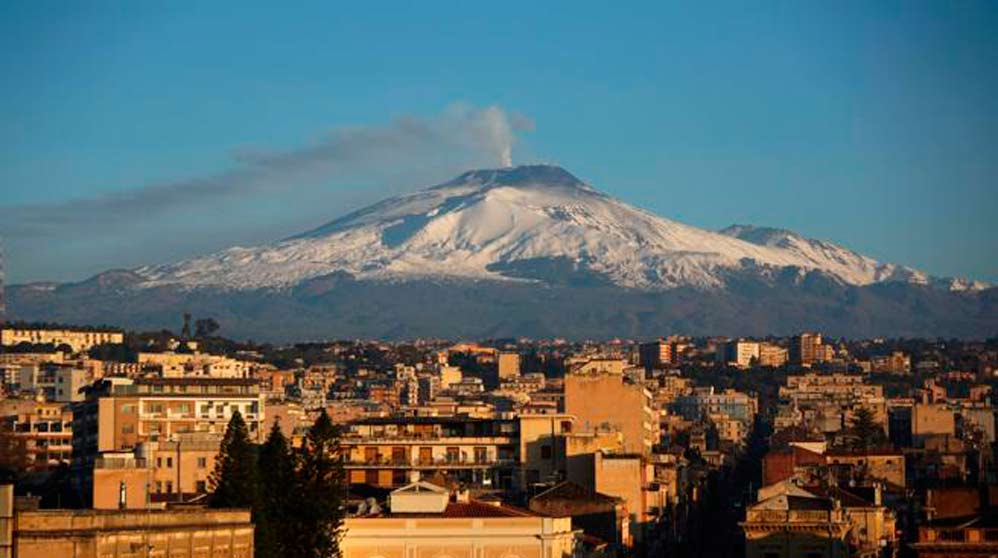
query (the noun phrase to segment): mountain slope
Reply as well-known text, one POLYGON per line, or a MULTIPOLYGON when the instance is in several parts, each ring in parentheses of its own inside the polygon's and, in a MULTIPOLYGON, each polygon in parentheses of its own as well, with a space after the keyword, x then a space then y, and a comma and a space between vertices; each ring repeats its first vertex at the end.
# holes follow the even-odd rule
POLYGON ((596 190, 556 166, 531 166, 469 172, 441 185, 383 201, 296 236, 258 247, 236 248, 172 264, 106 272, 80 283, 43 283, 6 287, 9 318, 74 323, 108 323, 149 330, 174 326, 185 311, 218 319, 226 335, 272 341, 354 337, 559 337, 576 338, 651 337, 669 333, 733 335, 787 334, 813 328, 834 336, 992 336, 998 332, 998 289, 969 281, 935 278, 907 267, 883 263, 841 247, 784 230, 738 225, 716 232, 681 224, 630 206, 596 190))
POLYGON ((723 288, 732 273, 750 272, 770 277, 789 267, 803 272, 820 271, 847 285, 866 285, 889 280, 928 284, 928 276, 911 268, 882 263, 829 243, 804 239, 790 232, 736 226, 717 233, 678 223, 631 206, 595 190, 558 166, 537 165, 495 170, 470 171, 449 182, 411 194, 388 199, 297 236, 264 246, 233 249, 169 265, 137 268, 143 287, 174 285, 190 288, 254 289, 263 288, 287 289, 306 280, 332 273, 347 274, 355 279, 400 281, 426 279, 556 282, 567 274, 592 283, 649 290, 664 290, 686 286, 701 289, 723 288))

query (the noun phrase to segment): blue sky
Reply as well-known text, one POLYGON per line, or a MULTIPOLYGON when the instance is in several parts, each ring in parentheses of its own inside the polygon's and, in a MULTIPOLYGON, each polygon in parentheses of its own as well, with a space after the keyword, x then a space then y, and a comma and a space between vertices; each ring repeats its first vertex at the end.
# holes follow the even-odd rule
POLYGON ((104 269, 164 262, 236 244, 251 244, 294 234, 388 195, 446 180, 464 167, 497 165, 492 138, 480 138, 480 123, 498 113, 515 136, 515 162, 557 162, 602 190, 667 217, 710 229, 742 222, 783 227, 933 273, 998 281, 998 4, 991 2, 923 2, 647 3, 616 7, 606 3, 366 3, 361 7, 322 1, 278 10, 270 2, 72 3, 11 1, 0 4, 0 224, 9 281, 81 279, 104 269))

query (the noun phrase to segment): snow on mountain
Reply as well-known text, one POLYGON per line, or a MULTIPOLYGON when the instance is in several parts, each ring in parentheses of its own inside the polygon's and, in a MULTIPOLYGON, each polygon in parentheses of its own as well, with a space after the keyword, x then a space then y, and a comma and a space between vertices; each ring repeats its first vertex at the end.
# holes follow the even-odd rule
MULTIPOLYGON (((512 281, 531 280, 530 268, 552 262, 605 279, 622 287, 658 290, 684 286, 706 289, 722 288, 732 272, 774 273, 790 266, 803 271, 819 270, 847 284, 863 285, 890 280, 932 285, 937 280, 911 268, 882 263, 830 243, 804 238, 789 231, 736 225, 717 233, 678 223, 628 205, 598 191, 557 166, 535 165, 501 169, 470 171, 444 184, 385 200, 297 236, 258 247, 239 247, 173 264, 135 269, 142 286, 177 285, 188 288, 211 287, 230 289, 288 288, 306 280, 336 272, 346 272, 358 279, 381 280, 434 279, 512 281)), ((946 287, 953 290, 980 288, 981 284, 947 279, 946 287)))

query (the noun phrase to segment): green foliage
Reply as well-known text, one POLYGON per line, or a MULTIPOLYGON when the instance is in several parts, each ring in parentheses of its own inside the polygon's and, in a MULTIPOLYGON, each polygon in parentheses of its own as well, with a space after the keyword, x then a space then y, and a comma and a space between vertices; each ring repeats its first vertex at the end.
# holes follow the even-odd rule
POLYGON ((259 481, 254 446, 250 441, 246 424, 239 412, 235 411, 230 420, 221 444, 214 470, 209 479, 212 493, 209 499, 209 505, 214 508, 248 508, 255 509, 257 505, 257 489, 259 481))
POLYGON ((290 542, 287 555, 299 558, 323 558, 339 556, 339 540, 343 519, 345 480, 342 450, 340 444, 340 431, 323 410, 306 436, 299 454, 299 463, 295 488, 296 504, 293 517, 295 523, 294 536, 290 542))
POLYGON ((299 451, 293 450, 277 424, 273 425, 266 441, 256 452, 249 440, 245 423, 239 413, 234 413, 222 442, 215 470, 211 476, 212 493, 209 499, 210 507, 251 508, 255 527, 255 558, 335 558, 339 556, 339 543, 343 521, 346 480, 340 443, 340 430, 323 410, 307 435, 299 451))
POLYGON ((883 430, 876 422, 872 411, 865 407, 859 407, 855 412, 853 417, 846 437, 849 449, 856 451, 863 451, 875 448, 884 443, 885 437, 883 430))
POLYGON ((260 475, 259 498, 260 510, 257 516, 255 544, 257 558, 280 558, 289 555, 289 551, 293 544, 294 529, 293 520, 297 503, 294 496, 296 481, 296 459, 276 420, 266 440, 259 452, 259 467, 260 475))

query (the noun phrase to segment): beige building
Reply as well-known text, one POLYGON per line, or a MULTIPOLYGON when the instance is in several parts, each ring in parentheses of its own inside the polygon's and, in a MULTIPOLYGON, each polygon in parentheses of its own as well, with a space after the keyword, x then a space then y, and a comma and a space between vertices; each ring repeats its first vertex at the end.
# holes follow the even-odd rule
POLYGON ((659 439, 659 421, 652 407, 652 398, 650 392, 640 385, 625 382, 621 375, 597 372, 591 373, 575 372, 564 377, 564 411, 576 418, 575 426, 578 432, 592 432, 604 430, 619 430, 624 436, 624 452, 648 455, 659 439))
POLYGON ((76 352, 86 351, 95 346, 103 344, 121 344, 124 340, 124 335, 121 331, 102 330, 45 329, 4 327, 0 329, 0 345, 13 346, 21 343, 63 345, 68 345, 76 352))
POLYGON ((762 342, 759 346, 758 365, 766 367, 779 367, 784 365, 788 360, 788 350, 775 344, 762 342))
POLYGON ((790 483, 782 483, 778 490, 760 489, 758 502, 746 510, 746 519, 740 524, 744 532, 746 541, 746 558, 845 558, 850 556, 846 538, 852 525, 844 509, 832 499, 820 497, 790 483))
POLYGON ((223 356, 200 353, 184 353, 164 352, 162 353, 139 353, 137 359, 141 369, 156 371, 162 378, 179 378, 195 376, 222 378, 250 378, 250 363, 243 361, 223 356))
POLYGON ((64 509, 24 511, 15 509, 12 485, 0 485, 0 557, 35 558, 136 558, 140 557, 183 558, 253 558, 253 527, 249 510, 221 510, 193 509, 171 510, 70 510, 64 509))
POLYGON ((923 445, 927 439, 939 436, 954 436, 956 426, 955 411, 943 403, 915 403, 912 408, 911 421, 911 432, 914 443, 919 446, 923 445))
POLYGON ((558 481, 564 480, 567 467, 566 436, 572 433, 574 417, 566 414, 522 414, 518 418, 520 472, 522 476, 519 483, 525 487, 539 482, 558 481))
POLYGON ((210 487, 209 478, 215 466, 215 460, 218 453, 221 437, 213 434, 179 434, 172 441, 152 442, 143 442, 132 452, 105 452, 95 461, 92 474, 92 507, 96 509, 116 509, 120 507, 123 489, 125 508, 143 508, 158 502, 173 501, 187 501, 199 495, 206 494, 210 487))
POLYGON ((760 355, 760 343, 752 341, 738 340, 720 344, 716 347, 716 361, 720 364, 738 368, 750 368, 754 363, 758 362, 760 355))
POLYGON ((488 419, 463 416, 429 417, 375 417, 357 420, 348 425, 342 438, 347 474, 350 483, 386 487, 398 487, 406 484, 415 476, 427 477, 441 471, 456 480, 475 486, 510 487, 513 482, 513 473, 517 463, 517 422, 512 419, 488 419))
POLYGON ((461 496, 453 499, 447 490, 427 483, 415 483, 400 488, 391 494, 388 513, 372 516, 351 517, 345 520, 345 534, 340 544, 341 558, 574 558, 576 532, 572 527, 570 517, 547 517, 498 504, 481 502, 461 496))
POLYGON ((516 378, 520 376, 520 354, 513 352, 499 352, 497 360, 497 370, 499 381, 507 380, 516 378))
POLYGON ((72 457, 72 445, 73 435, 72 428, 73 414, 66 404, 28 399, 0 399, 0 420, 3 424, 0 434, 5 437, 4 444, 8 452, 18 454, 2 456, 27 469, 41 470, 56 466, 61 463, 69 463, 72 457))
POLYGON ((789 358, 792 363, 809 366, 815 363, 822 362, 830 358, 829 352, 830 347, 823 345, 821 333, 814 333, 806 332, 791 338, 789 350, 789 358))
MULTIPOLYGON (((264 402, 256 380, 242 379, 195 378, 175 379, 153 378, 134 379, 122 378, 104 378, 89 389, 86 400, 74 406, 73 425, 73 461, 79 492, 86 497, 94 493, 94 471, 100 457, 107 452, 131 452, 145 442, 174 442, 202 435, 223 435, 235 410, 239 411, 246 423, 252 442, 262 442, 269 426, 264 420, 264 402)), ((173 485, 173 490, 185 490, 183 481, 173 485)), ((167 479, 163 479, 162 491, 166 492, 167 479)))

